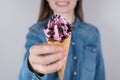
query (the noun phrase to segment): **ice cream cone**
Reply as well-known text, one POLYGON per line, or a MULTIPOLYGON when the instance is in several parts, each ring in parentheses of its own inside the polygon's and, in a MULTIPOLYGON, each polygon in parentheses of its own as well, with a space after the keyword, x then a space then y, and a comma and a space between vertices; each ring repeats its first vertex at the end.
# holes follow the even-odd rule
MULTIPOLYGON (((55 41, 50 41, 47 37, 47 40, 48 44, 52 45, 59 46, 63 47, 64 51, 66 51, 68 53, 71 39, 71 34, 69 37, 65 39, 61 42, 55 41)), ((65 66, 66 68, 66 61, 68 60, 66 60, 63 66, 58 72, 58 73, 60 80, 62 80, 64 76, 65 66)), ((68 54, 67 55, 68 57, 68 54)))
MULTIPOLYGON (((47 25, 44 29, 44 33, 45 33, 47 39, 47 43, 51 45, 58 46, 59 46, 63 47, 64 51, 68 52, 67 53, 67 57, 68 55, 68 53, 71 39, 72 29, 71 25, 62 17, 59 15, 53 15, 53 17, 51 17, 47 25)), ((64 65, 58 72, 60 79, 61 80, 63 79, 64 75, 64 73, 66 65, 66 60, 64 64, 64 65)))

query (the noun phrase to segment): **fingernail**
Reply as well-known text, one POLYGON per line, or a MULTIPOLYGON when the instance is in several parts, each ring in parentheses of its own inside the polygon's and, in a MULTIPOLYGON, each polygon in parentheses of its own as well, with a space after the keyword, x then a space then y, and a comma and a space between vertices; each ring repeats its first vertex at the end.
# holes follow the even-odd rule
POLYGON ((67 52, 65 52, 64 51, 63 56, 66 56, 67 54, 67 52))
POLYGON ((63 58, 62 62, 65 62, 66 58, 63 58))
POLYGON ((58 47, 57 45, 57 50, 59 51, 63 51, 63 48, 62 47, 58 47))

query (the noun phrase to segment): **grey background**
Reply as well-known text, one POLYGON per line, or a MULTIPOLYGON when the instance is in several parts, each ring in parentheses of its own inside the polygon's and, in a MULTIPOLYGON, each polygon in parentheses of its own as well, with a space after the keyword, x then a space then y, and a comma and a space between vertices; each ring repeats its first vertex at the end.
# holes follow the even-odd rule
MULTIPOLYGON (((17 80, 18 78, 19 71, 21 67, 25 50, 24 46, 26 33, 28 32, 28 27, 29 27, 36 22, 38 15, 39 10, 39 6, 40 0, 0 0, 0 80, 17 80)), ((119 6, 120 0, 84 0, 84 12, 85 20, 90 23, 97 26, 99 29, 101 33, 101 38, 103 51, 104 61, 105 59, 106 74, 107 80, 120 80, 120 62, 119 64, 120 58, 120 33, 120 13, 119 6)))

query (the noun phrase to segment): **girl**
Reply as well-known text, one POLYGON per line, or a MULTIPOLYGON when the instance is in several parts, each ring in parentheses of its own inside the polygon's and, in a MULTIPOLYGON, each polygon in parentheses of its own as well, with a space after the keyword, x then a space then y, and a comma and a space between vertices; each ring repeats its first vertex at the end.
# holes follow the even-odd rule
POLYGON ((60 15, 66 19, 66 21, 72 24, 72 34, 68 58, 67 59, 66 69, 65 71, 63 80, 105 80, 105 77, 104 64, 101 50, 100 35, 100 34, 97 28, 91 25, 84 22, 83 20, 82 1, 83 0, 41 0, 40 14, 38 20, 38 22, 30 27, 29 32, 27 35, 27 39, 25 47, 26 47, 26 53, 24 57, 24 60, 23 65, 20 72, 19 79, 20 80, 59 80, 59 77, 57 71, 61 70, 60 69, 63 65, 66 59, 66 54, 68 54, 64 51, 63 51, 62 47, 58 46, 52 46, 48 44, 47 43, 46 38, 43 31, 44 27, 46 26, 51 15, 55 14, 60 15), (52 62, 55 62, 51 64, 48 64, 52 62))

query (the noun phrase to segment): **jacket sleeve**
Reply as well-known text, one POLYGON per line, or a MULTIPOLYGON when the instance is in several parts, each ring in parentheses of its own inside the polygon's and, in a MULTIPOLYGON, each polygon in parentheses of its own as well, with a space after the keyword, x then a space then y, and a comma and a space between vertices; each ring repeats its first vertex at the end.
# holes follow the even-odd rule
POLYGON ((101 43, 99 30, 98 32, 98 29, 96 34, 97 36, 96 40, 97 38, 97 49, 98 53, 96 59, 96 65, 97 63, 96 68, 95 76, 94 80, 105 80, 105 74, 104 61, 102 54, 101 43))
POLYGON ((26 50, 26 52, 24 58, 23 64, 21 69, 20 72, 19 76, 19 80, 46 80, 47 76, 48 75, 44 75, 43 77, 41 77, 38 75, 34 73, 29 69, 28 65, 28 61, 29 51, 30 47, 34 45, 39 44, 41 43, 41 39, 40 39, 35 31, 30 28, 30 30, 28 34, 27 33, 27 38, 25 46, 26 50))

